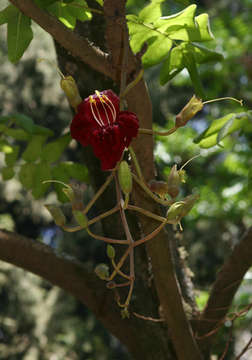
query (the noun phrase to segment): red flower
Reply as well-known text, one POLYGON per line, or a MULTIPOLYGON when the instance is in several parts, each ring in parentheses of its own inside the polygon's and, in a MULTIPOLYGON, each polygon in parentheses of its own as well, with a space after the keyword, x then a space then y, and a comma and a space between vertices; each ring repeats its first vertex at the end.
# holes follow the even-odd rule
POLYGON ((101 92, 97 91, 92 95, 85 99, 79 104, 77 113, 73 119, 70 128, 72 138, 73 138, 79 142, 84 146, 91 145, 95 154, 101 161, 102 170, 106 170, 113 169, 118 161, 121 159, 124 149, 128 147, 133 137, 137 136, 139 125, 139 121, 134 113, 127 111, 119 111, 119 97, 111 90, 106 90, 101 92))

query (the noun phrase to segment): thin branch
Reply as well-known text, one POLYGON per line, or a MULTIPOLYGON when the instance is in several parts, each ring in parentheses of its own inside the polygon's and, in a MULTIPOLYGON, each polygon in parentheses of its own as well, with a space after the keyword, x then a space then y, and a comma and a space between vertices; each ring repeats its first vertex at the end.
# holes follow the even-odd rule
POLYGON ((200 338, 203 337, 199 342, 201 348, 205 351, 209 350, 217 332, 213 332, 211 336, 204 336, 204 334, 210 334, 223 320, 227 314, 236 293, 243 279, 245 274, 252 265, 252 226, 244 235, 238 244, 234 248, 231 254, 217 274, 217 278, 212 288, 208 302, 200 318, 198 323, 196 323, 195 329, 200 338))
POLYGON ((10 0, 11 3, 19 9, 22 13, 30 18, 39 25, 47 32, 61 45, 74 56, 79 58, 94 69, 113 79, 115 75, 108 59, 108 54, 106 54, 89 42, 88 39, 81 37, 74 32, 70 30, 54 17, 39 7, 31 0, 10 0))

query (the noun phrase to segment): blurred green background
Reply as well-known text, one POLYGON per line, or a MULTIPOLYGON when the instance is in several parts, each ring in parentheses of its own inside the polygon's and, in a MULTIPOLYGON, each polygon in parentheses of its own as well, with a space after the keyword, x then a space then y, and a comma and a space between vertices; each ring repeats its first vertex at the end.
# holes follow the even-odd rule
MULTIPOLYGON (((252 225, 252 190, 251 186, 252 170, 252 125, 249 121, 243 132, 237 132, 224 141, 224 147, 215 146, 209 149, 201 149, 192 140, 214 120, 232 112, 240 112, 252 109, 252 34, 251 30, 252 14, 252 1, 246 0, 235 2, 227 0, 213 1, 197 1, 198 12, 208 12, 215 39, 208 46, 224 54, 224 61, 213 64, 201 65, 199 69, 207 100, 228 95, 245 101, 242 109, 238 103, 228 101, 209 104, 188 124, 169 137, 157 137, 155 151, 159 179, 165 180, 175 162, 180 167, 193 156, 201 154, 186 166, 187 179, 180 197, 196 191, 200 192, 200 199, 191 212, 182 222, 184 232, 179 234, 181 245, 189 253, 187 258, 197 290, 197 299, 200 309, 205 305, 209 288, 225 258, 247 228, 252 225)), ((20 359, 31 360, 86 359, 90 360, 131 359, 122 345, 102 327, 82 304, 39 278, 5 263, 0 262, 0 359, 16 360, 20 359)), ((56 62, 52 39, 38 27, 34 25, 35 38, 20 62, 16 65, 10 64, 7 58, 5 25, 0 27, 0 116, 18 112, 30 116, 35 123, 51 128, 57 137, 69 127, 72 115, 59 84, 60 79, 55 66, 45 61, 37 62, 41 58, 56 62)), ((29 191, 24 190, 17 177, 0 183, 0 228, 16 231, 58 249, 93 265, 106 260, 104 245, 84 237, 83 233, 65 234, 54 225, 42 204, 58 201, 55 192, 48 191, 43 199, 35 200, 29 191)), ((194 91, 188 74, 185 70, 163 88, 158 83, 159 66, 146 70, 144 75, 149 87, 153 104, 154 123, 158 130, 171 128, 175 117, 193 95, 194 91)), ((225 360, 235 359, 235 355, 243 347, 251 332, 252 310, 245 317, 234 322, 234 337, 225 360)), ((234 303, 233 310, 237 311, 252 302, 252 270, 246 276, 234 303)), ((191 2, 182 1, 164 2, 164 8, 167 15, 181 10, 191 2)), ((80 158, 80 148, 71 143, 61 160, 74 162, 80 158)), ((219 357, 224 349, 230 325, 227 321, 214 350, 219 357)), ((141 0, 128 0, 128 13, 136 13, 148 2, 141 0)), ((0 153, 0 167, 4 167, 4 157, 0 153)), ((252 355, 250 350, 242 359, 250 359, 252 355)), ((88 196, 92 191, 88 188, 88 196)))

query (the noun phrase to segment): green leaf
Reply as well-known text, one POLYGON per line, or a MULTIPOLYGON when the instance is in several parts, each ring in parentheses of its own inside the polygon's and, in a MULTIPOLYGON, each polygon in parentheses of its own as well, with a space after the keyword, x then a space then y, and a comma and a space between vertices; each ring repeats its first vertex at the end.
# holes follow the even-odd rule
MULTIPOLYGON (((130 36, 130 44, 133 51, 135 53, 139 52, 146 42, 148 46, 146 52, 142 58, 143 65, 146 67, 152 66, 161 62, 168 56, 174 40, 178 40, 186 42, 186 43, 194 41, 200 42, 212 40, 213 36, 209 27, 208 16, 207 14, 202 14, 196 17, 195 18, 196 5, 191 5, 182 11, 171 16, 164 17, 160 17, 160 1, 156 0, 150 4, 140 12, 139 16, 133 15, 128 15, 127 18, 130 36), (153 8, 153 12, 147 10, 153 8)), ((162 82, 166 79, 170 77, 170 71, 163 69, 162 82)), ((190 68, 190 72, 195 73, 195 69, 190 68)), ((194 82, 196 79, 195 74, 193 74, 194 82)), ((199 87, 198 79, 197 81, 197 87, 199 87)), ((178 73, 178 68, 174 70, 178 73)))
POLYGON ((31 189, 33 185, 33 181, 36 171, 36 165, 33 163, 26 163, 22 165, 19 172, 19 179, 21 183, 26 190, 30 190, 31 189))
POLYGON ((196 95, 200 98, 204 98, 204 90, 202 85, 201 78, 200 78, 196 64, 196 63, 193 52, 192 52, 186 48, 186 49, 183 50, 183 61, 187 69, 194 87, 196 95))
POLYGON ((143 55, 142 60, 143 66, 146 68, 157 64, 161 62, 167 55, 167 54, 171 48, 172 44, 172 41, 168 38, 164 36, 159 36, 157 40, 155 37, 151 43, 150 42, 146 53, 143 55))
POLYGON ((31 27, 31 20, 16 8, 16 14, 8 19, 7 35, 8 53, 8 57, 11 62, 16 63, 22 56, 25 51, 29 45, 33 37, 33 33, 31 27))
POLYGON ((103 7, 103 0, 95 0, 99 5, 103 7))
POLYGON ((165 1, 163 0, 152 0, 152 2, 146 6, 143 10, 140 11, 139 15, 139 19, 143 22, 150 23, 158 19, 162 16, 161 9, 161 3, 165 1))
POLYGON ((218 142, 235 131, 240 130, 247 124, 248 120, 252 120, 252 114, 249 110, 249 112, 231 113, 221 118, 214 120, 210 126, 202 133, 195 138, 194 142, 199 144, 200 147, 205 148, 209 148, 218 144, 218 142), (219 131, 221 133, 218 138, 219 131))
POLYGON ((89 182, 88 170, 87 167, 81 164, 68 161, 69 162, 63 162, 60 164, 63 168, 65 172, 66 173, 68 174, 70 178, 83 182, 89 182))
POLYGON ((215 61, 213 62, 222 61, 224 58, 222 54, 207 48, 204 46, 200 44, 191 43, 193 44, 188 44, 188 46, 194 54, 195 61, 199 64, 215 61))
POLYGON ((171 50, 168 57, 164 62, 161 69, 160 74, 160 84, 163 85, 167 83, 169 81, 175 76, 183 69, 185 65, 184 66, 182 47, 183 45, 179 45, 171 50))
POLYGON ((14 177, 15 173, 13 167, 11 166, 6 166, 8 167, 3 167, 1 170, 1 174, 4 181, 6 181, 14 177))
MULTIPOLYGON (((199 64, 208 62, 213 61, 219 61, 223 60, 223 56, 219 53, 211 50, 201 45, 193 43, 182 43, 171 50, 168 57, 164 62, 161 69, 160 74, 160 84, 164 85, 180 72, 181 70, 187 66, 190 67, 190 61, 186 61, 185 57, 187 56, 192 61, 199 64)), ((192 63, 191 67, 194 65, 192 63)))
POLYGON ((28 144, 25 150, 22 154, 22 158, 26 161, 29 162, 33 162, 39 158, 41 154, 42 150, 42 146, 46 139, 46 137, 42 135, 38 135, 36 136, 31 136, 31 139, 28 144))
POLYGON ((69 13, 68 9, 68 5, 63 3, 64 2, 57 2, 48 7, 48 11, 53 15, 59 19, 65 26, 71 29, 74 29, 76 24, 76 18, 69 13))
POLYGON ((77 19, 81 21, 84 21, 91 20, 92 16, 91 12, 89 11, 88 10, 88 6, 85 0, 76 0, 75 1, 71 3, 68 7, 68 12, 77 19))
MULTIPOLYGON (((64 163, 60 163, 52 168, 52 176, 53 180, 57 180, 65 183, 68 184, 70 180, 70 176, 66 170, 64 163)), ((54 188, 56 192, 58 200, 61 202, 67 202, 69 201, 67 197, 62 190, 62 186, 61 184, 53 183, 54 188)))
POLYGON ((59 2, 55 3, 48 7, 49 12, 55 16, 67 27, 71 29, 74 29, 76 24, 76 20, 85 21, 89 20, 93 17, 90 11, 88 11, 88 6, 85 0, 74 0, 76 1, 72 1, 69 3, 63 2, 59 2))
POLYGON ((21 127, 23 129, 28 133, 32 134, 34 129, 34 124, 33 120, 29 117, 25 115, 21 114, 16 114, 12 116, 11 115, 10 119, 15 122, 17 126, 21 127))
POLYGON ((14 166, 17 160, 19 152, 19 146, 15 145, 17 146, 11 146, 11 151, 5 154, 5 162, 7 166, 14 166))
POLYGON ((61 137, 54 141, 49 143, 43 147, 43 150, 40 158, 46 162, 53 162, 57 161, 60 157, 65 148, 66 148, 71 140, 71 138, 69 134, 68 134, 61 137))
POLYGON ((35 124, 34 125, 33 130, 33 134, 36 135, 42 135, 48 137, 50 137, 54 135, 53 131, 45 127, 35 124))
POLYGON ((12 16, 16 16, 15 15, 17 11, 16 7, 12 5, 7 6, 4 10, 0 11, 0 25, 7 23, 12 16))
POLYGON ((35 199, 37 199, 43 196, 50 186, 50 183, 47 183, 43 184, 43 181, 51 180, 52 179, 51 174, 51 169, 50 165, 46 162, 41 161, 40 163, 36 164, 36 169, 33 178, 32 189, 32 193, 35 199))
POLYGON ((22 129, 18 129, 6 128, 7 129, 3 132, 7 135, 17 140, 28 140, 29 138, 29 134, 22 129))

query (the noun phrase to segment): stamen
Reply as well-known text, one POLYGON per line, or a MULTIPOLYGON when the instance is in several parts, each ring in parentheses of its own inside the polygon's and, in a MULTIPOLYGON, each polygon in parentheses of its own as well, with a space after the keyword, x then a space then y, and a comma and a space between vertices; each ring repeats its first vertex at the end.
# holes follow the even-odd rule
POLYGON ((105 98, 106 101, 105 102, 109 108, 112 114, 113 120, 114 122, 116 119, 116 110, 111 100, 104 94, 102 94, 102 98, 104 98, 103 100, 103 102, 105 98))
POLYGON ((109 106, 109 108, 111 112, 112 116, 112 120, 114 120, 113 114, 109 105, 109 104, 106 103, 103 98, 99 91, 96 90, 95 92, 99 99, 101 103, 107 119, 109 125, 111 125, 108 113, 107 112, 105 104, 108 106, 109 106))
POLYGON ((92 96, 89 96, 89 100, 91 111, 93 116, 96 121, 101 127, 105 125, 103 123, 101 117, 97 108, 96 102, 95 99, 94 100, 92 96), (93 107, 93 103, 95 106, 98 114, 99 120, 95 114, 93 107))

